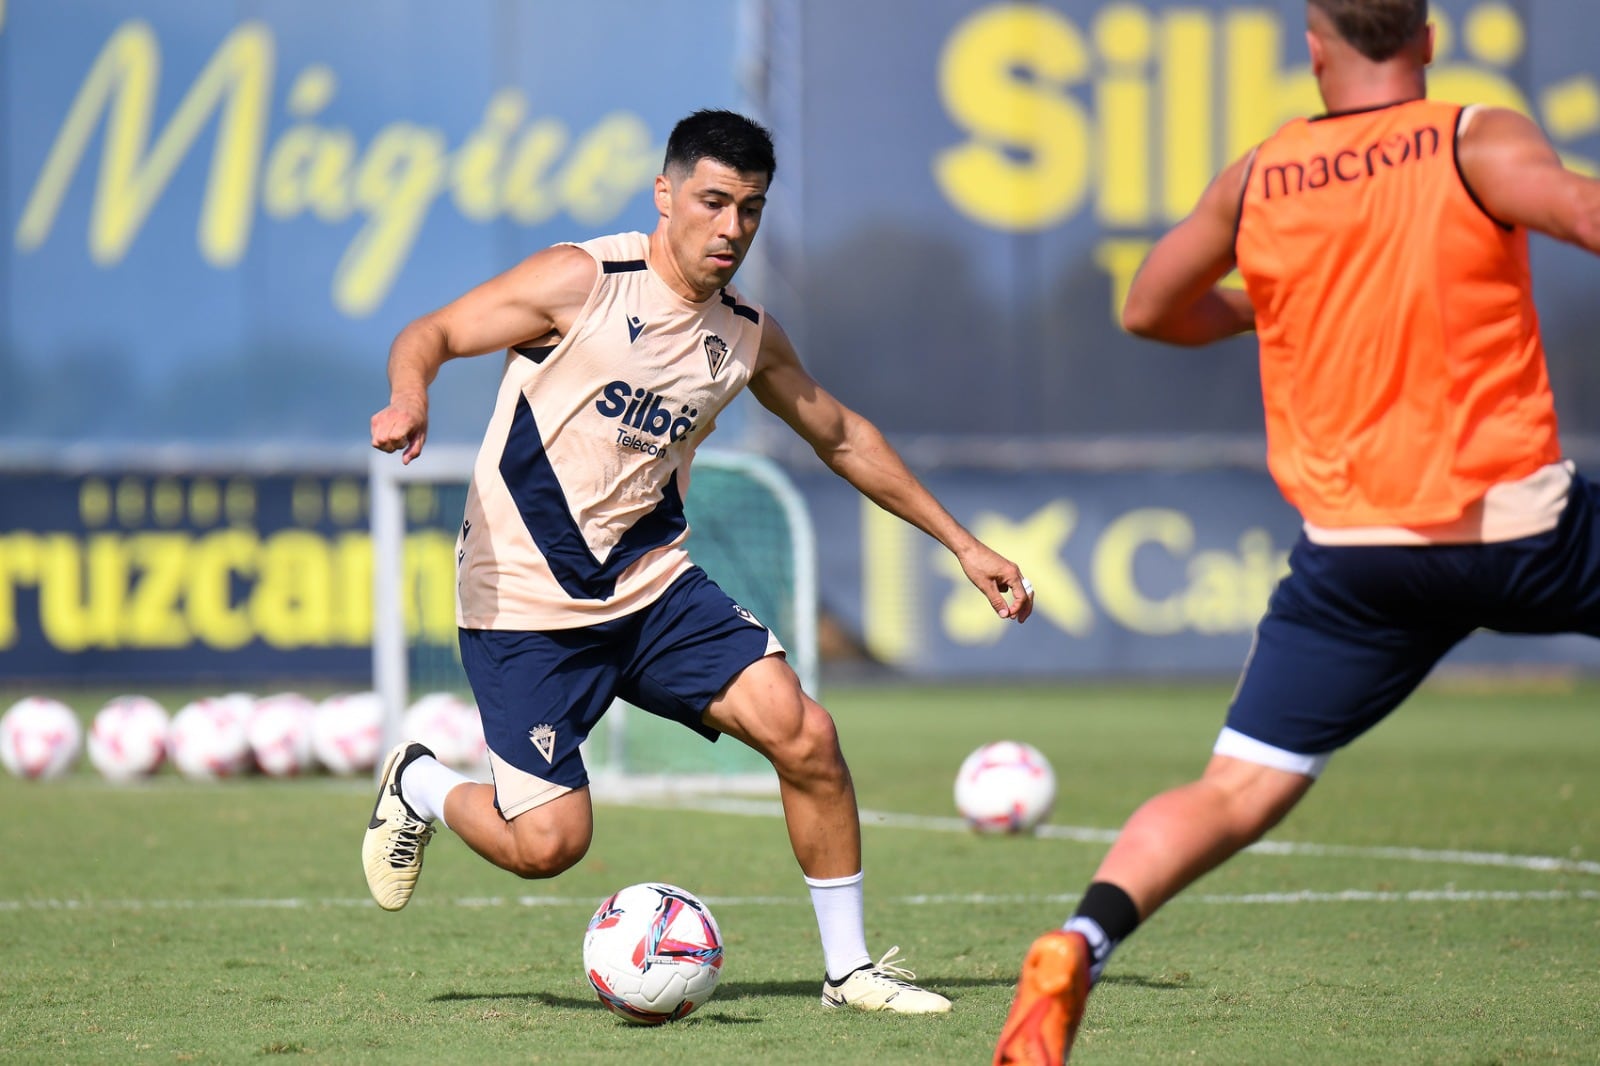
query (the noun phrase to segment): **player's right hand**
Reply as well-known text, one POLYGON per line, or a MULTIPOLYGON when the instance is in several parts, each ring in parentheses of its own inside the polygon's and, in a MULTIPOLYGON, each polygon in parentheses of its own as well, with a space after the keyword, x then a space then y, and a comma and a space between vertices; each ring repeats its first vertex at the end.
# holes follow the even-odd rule
POLYGON ((373 447, 385 452, 402 451, 402 464, 408 464, 419 455, 425 442, 428 422, 426 404, 406 399, 393 401, 371 418, 371 434, 373 447))

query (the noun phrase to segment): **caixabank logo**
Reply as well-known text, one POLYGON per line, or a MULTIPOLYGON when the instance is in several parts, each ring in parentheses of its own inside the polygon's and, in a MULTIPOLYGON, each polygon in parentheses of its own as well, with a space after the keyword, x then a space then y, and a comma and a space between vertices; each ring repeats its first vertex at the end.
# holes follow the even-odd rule
POLYGON ((617 419, 616 440, 617 446, 657 456, 668 446, 694 431, 699 410, 689 404, 675 401, 661 394, 619 379, 604 386, 594 408, 603 416, 617 419))

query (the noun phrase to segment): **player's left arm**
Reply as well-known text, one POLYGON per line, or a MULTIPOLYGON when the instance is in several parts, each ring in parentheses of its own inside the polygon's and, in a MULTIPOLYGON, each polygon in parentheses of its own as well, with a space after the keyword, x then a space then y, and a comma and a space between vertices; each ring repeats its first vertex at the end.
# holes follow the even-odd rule
POLYGON ((990 549, 956 521, 917 478, 875 425, 828 393, 804 368, 791 342, 777 322, 767 314, 758 362, 750 383, 751 393, 806 441, 825 464, 874 503, 933 537, 956 557, 970 581, 987 596, 998 616, 1024 622, 1033 608, 1033 593, 1016 564, 990 549))
POLYGON ((1254 309, 1244 291, 1217 285, 1235 266, 1234 246, 1244 183, 1251 157, 1245 155, 1212 180, 1192 213, 1160 239, 1143 262, 1132 283, 1122 314, 1123 327, 1136 335, 1173 344, 1189 346, 1202 345, 1254 329, 1254 309))

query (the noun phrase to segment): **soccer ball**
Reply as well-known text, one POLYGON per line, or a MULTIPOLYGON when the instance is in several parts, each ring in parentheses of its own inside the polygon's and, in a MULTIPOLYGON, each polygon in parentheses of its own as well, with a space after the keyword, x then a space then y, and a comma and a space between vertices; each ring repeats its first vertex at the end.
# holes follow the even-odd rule
POLYGON ((382 704, 375 692, 342 693, 330 696, 317 706, 311 721, 311 747, 316 760, 334 774, 351 774, 375 769, 380 752, 382 704))
POLYGON ((1055 778, 1051 765, 1040 751, 1025 742, 999 741, 980 746, 961 763, 954 785, 954 796, 956 808, 972 828, 981 833, 1031 833, 1049 814, 1055 798, 1055 778))
POLYGON ((16 703, 0 717, 0 760, 13 775, 29 779, 46 780, 58 777, 70 770, 77 761, 82 742, 82 729, 72 710, 58 700, 42 697, 26 697, 16 703))
POLYGON ((249 769, 252 757, 247 728, 247 714, 240 701, 225 697, 199 699, 183 706, 173 717, 169 737, 169 753, 175 766, 183 776, 200 781, 233 776, 249 769))
POLYGON ((590 920, 583 944, 583 960, 588 978, 601 1003, 628 1022, 641 1025, 656 1025, 685 1017, 711 998, 719 980, 723 961, 723 946, 718 925, 704 903, 684 889, 664 883, 642 883, 624 888, 602 902, 590 920))
POLYGON ((94 718, 87 739, 87 752, 90 762, 107 780, 120 783, 139 779, 154 773, 166 759, 170 718, 167 711, 156 701, 142 695, 122 695, 114 698, 105 704, 94 718))
POLYGON ((247 735, 251 751, 258 768, 269 776, 282 777, 297 775, 309 767, 312 761, 311 726, 316 704, 299 693, 285 692, 268 696, 256 702, 248 718, 247 735))
POLYGON ((432 751, 439 762, 456 767, 472 767, 485 758, 486 750, 481 722, 476 706, 453 693, 440 691, 424 695, 411 704, 402 718, 401 734, 405 739, 422 743, 432 751))

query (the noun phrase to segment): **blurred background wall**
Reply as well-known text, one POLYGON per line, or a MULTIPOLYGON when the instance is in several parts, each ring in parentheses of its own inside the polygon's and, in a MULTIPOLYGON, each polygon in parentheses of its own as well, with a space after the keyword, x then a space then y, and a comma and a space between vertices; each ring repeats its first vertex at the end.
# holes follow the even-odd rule
MULTIPOLYGON (((1306 64, 1302 2, 1061 0, 1048 3, 735 0, 656 4, 496 0, 185 3, 174 0, 0 2, 0 365, 0 675, 16 678, 362 676, 370 672, 371 597, 365 487, 367 417, 386 401, 386 347, 403 324, 549 243, 655 224, 648 194, 671 124, 698 106, 743 108, 773 128, 780 166, 757 252, 737 283, 788 328, 820 381, 886 430, 958 518, 1021 563, 1040 589, 1039 615, 1023 629, 999 626, 935 544, 876 513, 745 399, 724 419, 714 444, 766 453, 795 477, 820 529, 820 598, 838 648, 915 676, 1233 674, 1297 527, 1262 470, 1259 395, 1250 338, 1198 352, 1162 348, 1124 335, 1115 323, 1123 292, 1150 241, 1186 213, 1211 175, 1288 118, 1320 110, 1306 64)), ((1600 159, 1599 9, 1585 0, 1435 0, 1440 43, 1433 96, 1514 106, 1538 117, 1574 166, 1600 159)), ((1568 453, 1587 462, 1600 429, 1595 260, 1536 237, 1532 254, 1568 453)), ((492 357, 448 366, 434 390, 433 442, 475 444, 500 366, 492 357)), ((1469 644, 1462 663, 1590 668, 1600 662, 1588 642, 1500 640, 1469 644)))

